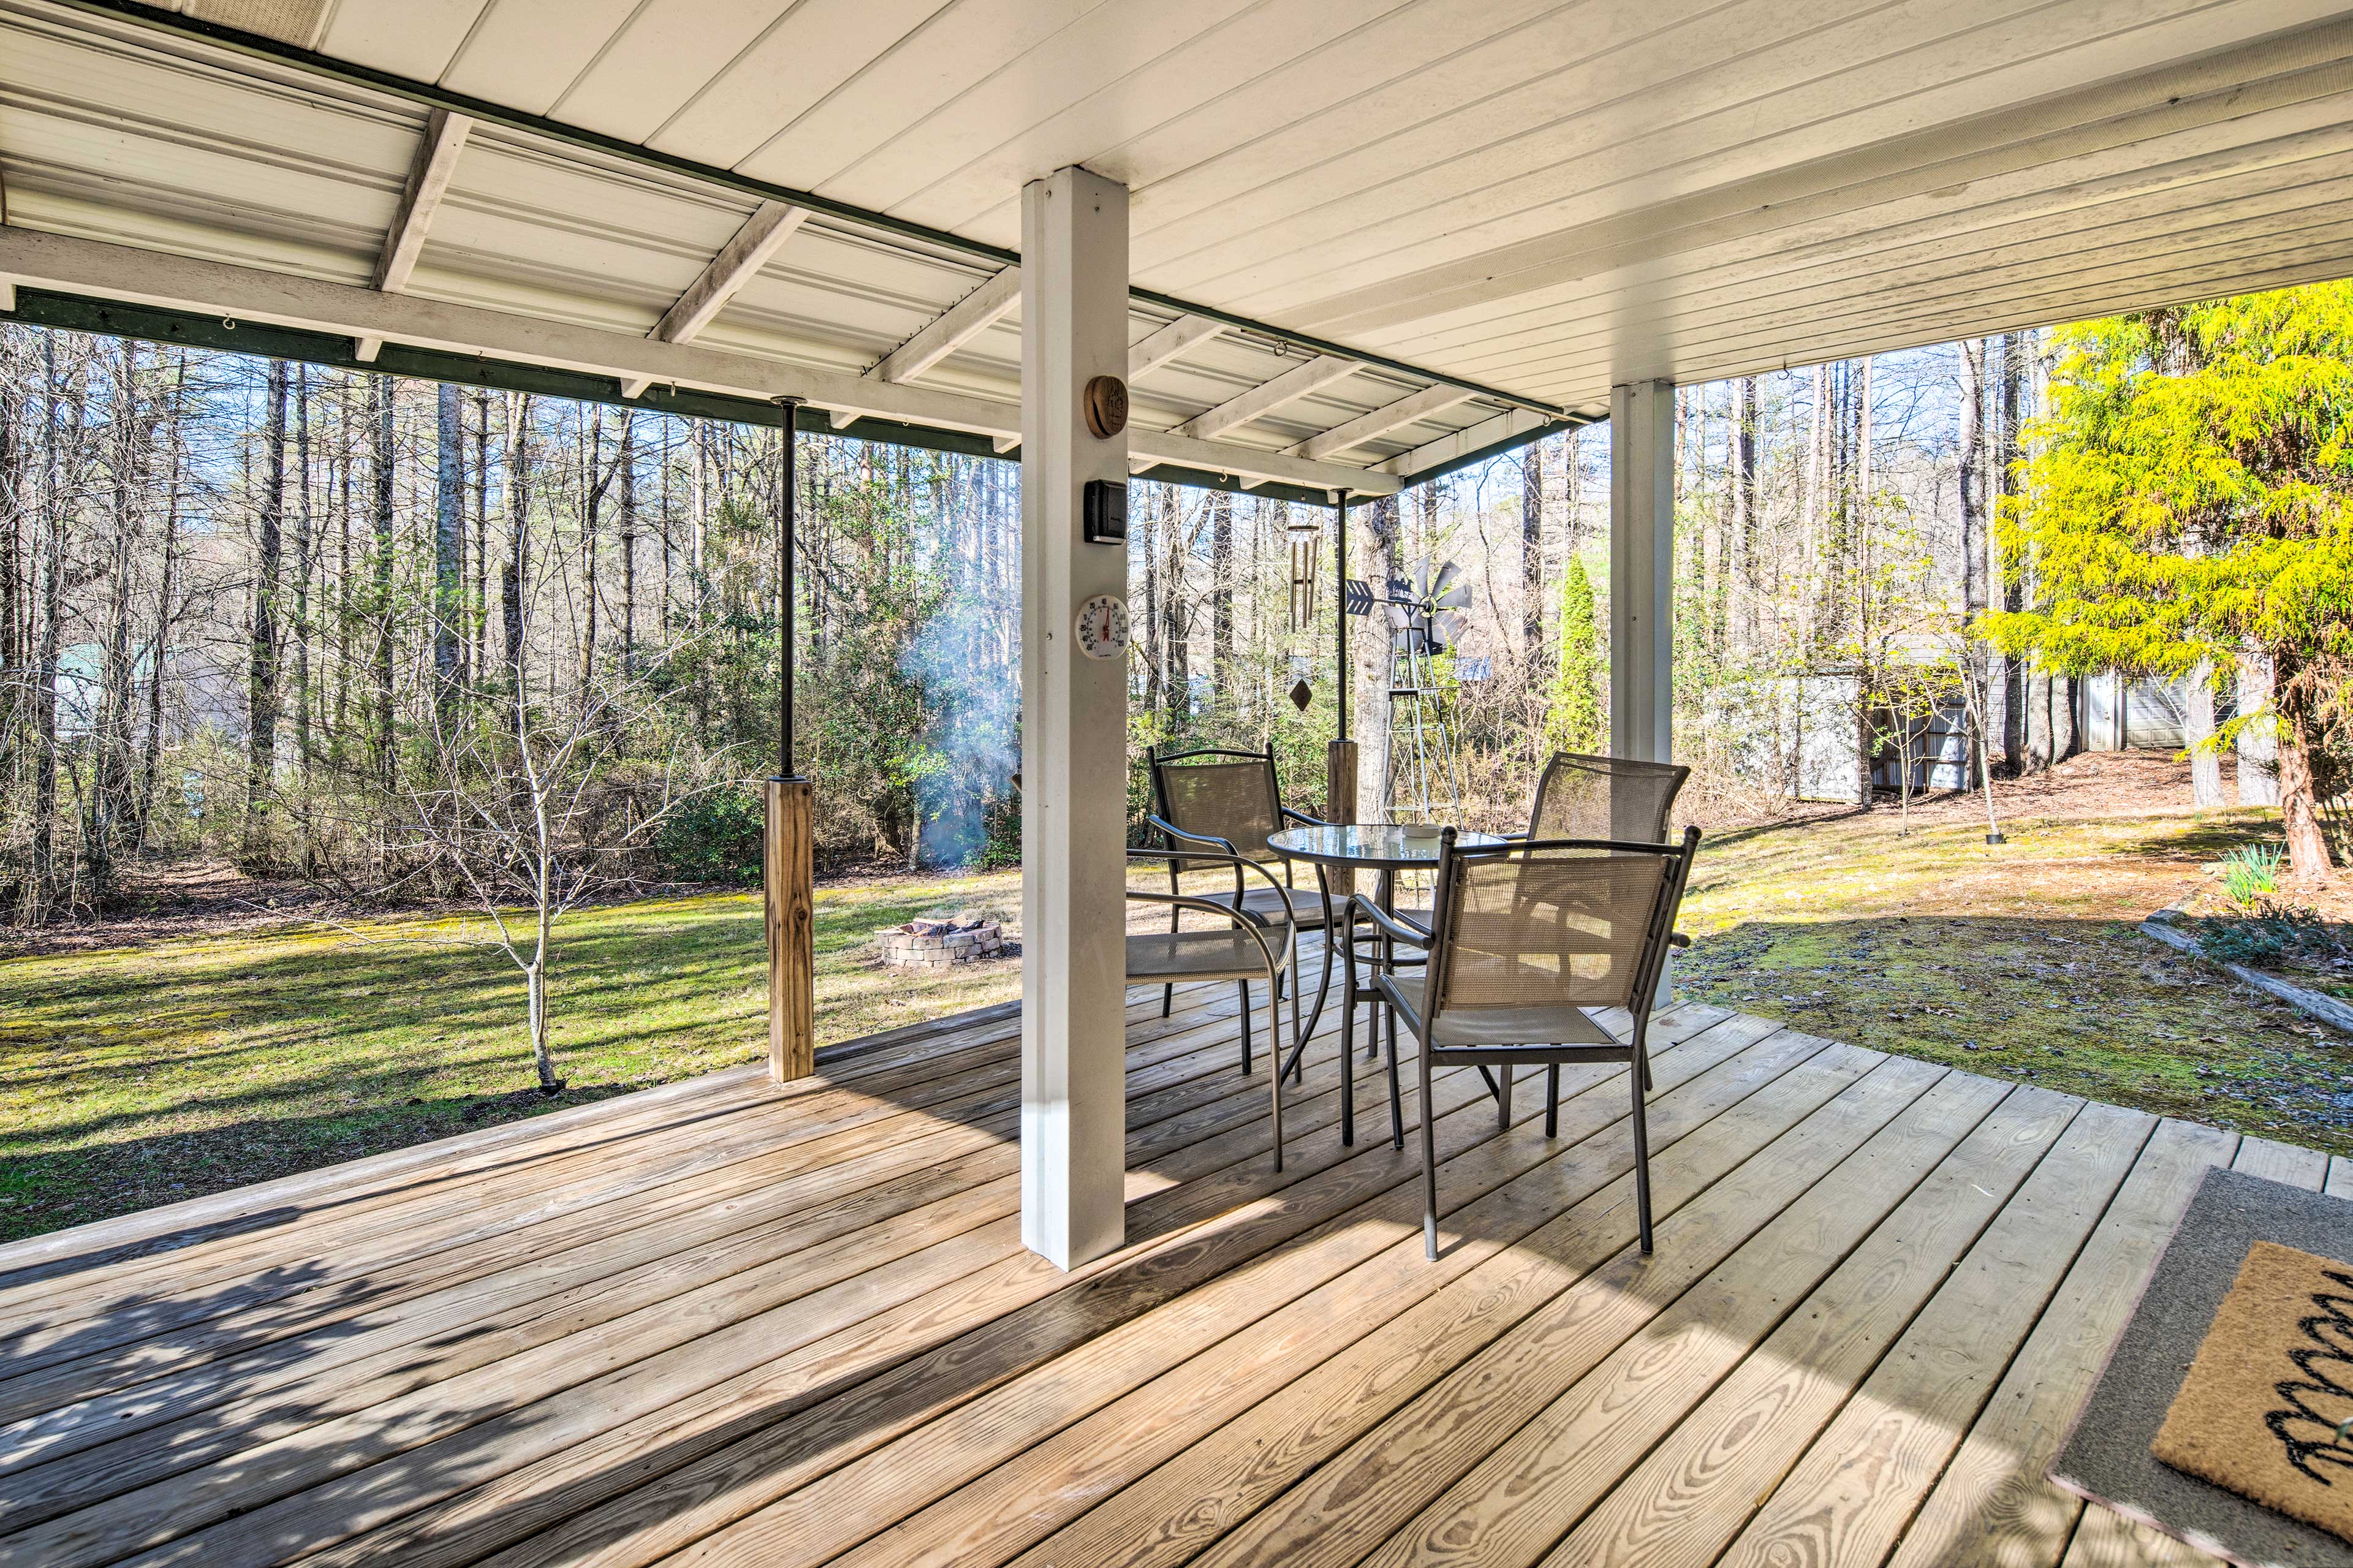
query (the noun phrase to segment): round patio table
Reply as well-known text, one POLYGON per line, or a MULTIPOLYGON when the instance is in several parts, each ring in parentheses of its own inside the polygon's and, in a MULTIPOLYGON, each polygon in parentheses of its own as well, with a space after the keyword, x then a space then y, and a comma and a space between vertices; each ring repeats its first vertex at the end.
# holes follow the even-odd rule
MULTIPOLYGON (((1286 828, 1267 837, 1268 849, 1287 860, 1310 863, 1316 868, 1319 892, 1330 905, 1327 868, 1376 873, 1374 901, 1385 913, 1394 914, 1395 880, 1398 872, 1436 869, 1441 842, 1438 829, 1389 825, 1329 825, 1286 828)), ((1343 1145, 1353 1145, 1353 1028, 1356 1003, 1380 1000, 1378 990, 1354 985, 1355 953, 1349 952, 1348 977, 1343 980, 1343 1145)), ((1462 847, 1488 847, 1505 842, 1495 835, 1457 830, 1456 844, 1462 847)), ((1393 1103, 1394 1141, 1402 1144, 1401 1109, 1393 1103)), ((1326 942, 1341 941, 1339 922, 1326 931, 1326 942)), ((1377 1052, 1377 1038, 1369 1049, 1377 1052)))

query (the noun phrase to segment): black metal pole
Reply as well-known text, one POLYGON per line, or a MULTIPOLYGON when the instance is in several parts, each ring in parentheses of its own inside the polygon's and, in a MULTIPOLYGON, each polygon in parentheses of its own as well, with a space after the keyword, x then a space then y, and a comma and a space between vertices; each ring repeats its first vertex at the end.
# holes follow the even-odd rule
POLYGON ((782 455, 778 552, 780 615, 779 779, 794 778, 794 719, 796 561, 797 497, 797 419, 801 399, 783 398, 782 455))
POLYGON ((1350 681, 1346 605, 1346 513, 1348 491, 1344 489, 1336 491, 1335 542, 1336 584, 1334 600, 1335 608, 1337 673, 1337 739, 1345 742, 1348 738, 1348 692, 1350 681))

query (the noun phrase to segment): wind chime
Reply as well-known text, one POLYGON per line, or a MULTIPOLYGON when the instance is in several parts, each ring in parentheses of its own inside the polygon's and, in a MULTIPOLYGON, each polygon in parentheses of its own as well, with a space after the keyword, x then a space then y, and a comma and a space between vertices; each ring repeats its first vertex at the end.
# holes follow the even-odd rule
POLYGON ((1291 638, 1290 668, 1294 679, 1288 693, 1296 709, 1303 713, 1311 704, 1314 660, 1306 649, 1307 638, 1312 633, 1315 617, 1321 527, 1316 521, 1293 519, 1286 525, 1290 550, 1290 613, 1291 638))

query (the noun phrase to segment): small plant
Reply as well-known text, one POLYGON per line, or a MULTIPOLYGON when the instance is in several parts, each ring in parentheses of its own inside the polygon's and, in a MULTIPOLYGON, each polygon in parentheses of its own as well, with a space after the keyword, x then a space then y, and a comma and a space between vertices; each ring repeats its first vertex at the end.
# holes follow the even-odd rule
POLYGON ((2236 905, 2249 910, 2278 892, 2278 874, 2284 861, 2284 851, 2277 846, 2257 845, 2238 847, 2225 856, 2221 864, 2225 895, 2236 905))
POLYGON ((2315 910, 2260 897, 2249 903, 2252 912, 2246 918, 2201 921, 2200 943, 2208 954, 2223 962, 2263 967, 2305 949, 2317 951, 2327 943, 2327 931, 2315 910))

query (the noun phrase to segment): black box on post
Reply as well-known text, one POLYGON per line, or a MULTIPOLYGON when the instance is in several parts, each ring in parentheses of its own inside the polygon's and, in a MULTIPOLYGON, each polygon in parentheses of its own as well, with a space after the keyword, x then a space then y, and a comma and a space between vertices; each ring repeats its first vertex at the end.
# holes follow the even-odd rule
POLYGON ((1082 494, 1082 538, 1090 543, 1124 544, 1127 537, 1127 487, 1124 482, 1097 479, 1085 482, 1082 494))

